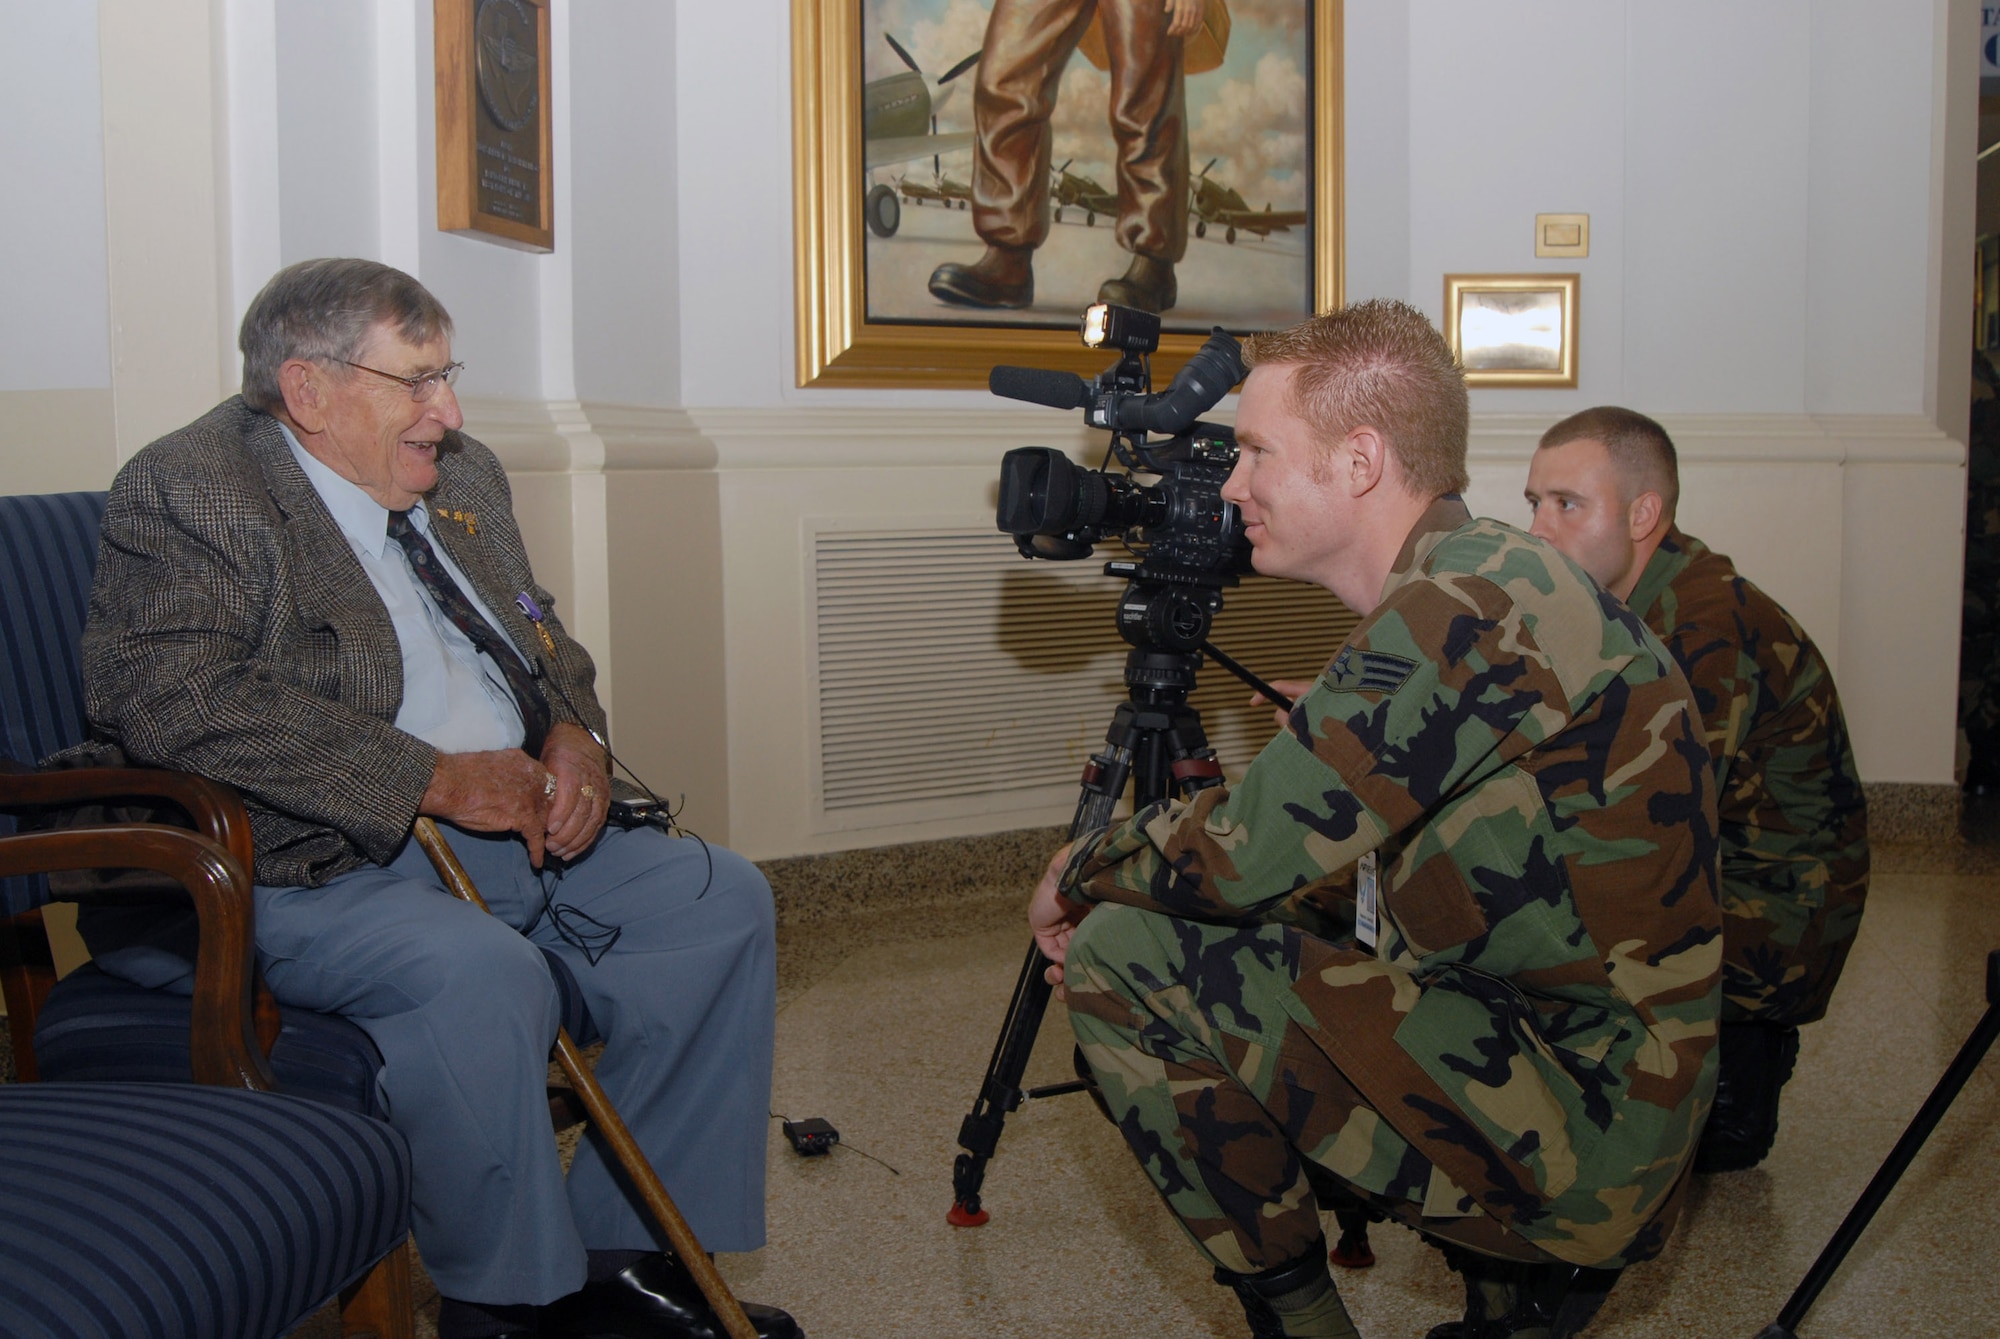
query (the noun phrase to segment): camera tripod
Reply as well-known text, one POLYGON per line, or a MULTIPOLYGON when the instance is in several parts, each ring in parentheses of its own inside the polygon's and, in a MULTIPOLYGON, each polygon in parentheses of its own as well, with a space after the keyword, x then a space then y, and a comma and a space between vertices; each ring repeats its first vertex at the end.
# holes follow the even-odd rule
POLYGON ((1945 1114, 2000 1033, 2000 948, 1989 952, 1986 962, 1985 991, 1988 1007, 1940 1080, 1779 1314, 1775 1322, 1758 1333, 1756 1339, 1796 1339, 1796 1328, 1945 1114))
MULTIPOLYGON (((1199 594, 1183 586, 1156 586, 1140 575, 1138 564, 1107 563, 1106 574, 1132 577, 1118 609, 1121 632, 1132 645, 1124 669, 1128 698, 1115 709, 1102 749, 1084 766, 1079 801, 1068 833, 1071 841, 1106 826, 1129 781, 1133 785, 1135 812, 1176 793, 1184 797, 1221 783, 1223 770, 1205 736, 1198 710, 1187 703, 1205 654, 1272 701, 1288 709, 1290 700, 1207 642, 1206 635, 1221 596, 1211 587, 1199 594)), ((953 1177, 954 1203, 946 1218, 954 1226, 979 1226, 989 1219, 979 1200, 987 1167, 995 1152, 1006 1116, 1024 1101, 1092 1089, 1089 1077, 1023 1090, 1020 1084, 1053 989, 1044 976, 1051 961, 1031 943, 975 1103, 960 1127, 953 1177)))

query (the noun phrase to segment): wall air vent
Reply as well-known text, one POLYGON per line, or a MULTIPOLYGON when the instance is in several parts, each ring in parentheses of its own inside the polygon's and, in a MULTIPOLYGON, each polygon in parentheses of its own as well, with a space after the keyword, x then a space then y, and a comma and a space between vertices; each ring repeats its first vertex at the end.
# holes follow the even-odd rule
MULTIPOLYGON (((1124 555, 1115 545, 1100 546, 1098 558, 1074 563, 1029 562, 1016 555, 1011 538, 984 525, 941 524, 919 528, 856 528, 844 518, 807 524, 812 562, 811 618, 817 821, 824 831, 963 817, 967 833, 1068 820, 1083 761, 1100 746, 1116 705, 1125 697, 1122 673, 1127 645, 1118 637, 1113 616, 1123 584, 1100 574, 1104 560, 1124 555)), ((1356 621, 1353 613, 1320 588, 1250 577, 1226 595, 1211 638, 1225 652, 1266 678, 1309 678, 1322 668, 1356 621)), ((1275 732, 1267 709, 1247 707, 1248 690, 1218 666, 1207 665, 1193 699, 1227 768, 1238 773, 1275 732)))

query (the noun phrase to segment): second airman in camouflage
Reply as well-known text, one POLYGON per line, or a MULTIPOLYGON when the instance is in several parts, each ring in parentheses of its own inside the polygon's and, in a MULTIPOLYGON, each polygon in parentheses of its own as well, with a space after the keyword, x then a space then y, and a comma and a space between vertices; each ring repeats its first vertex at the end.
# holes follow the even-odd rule
POLYGON ((1678 472, 1674 444, 1656 421, 1629 410, 1602 406, 1565 419, 1546 432, 1531 466, 1527 490, 1536 532, 1569 554, 1659 634, 1692 683, 1719 787, 1720 890, 1724 919, 1723 1003, 1718 1094, 1698 1154, 1697 1171, 1737 1170, 1761 1162, 1776 1135, 1779 1093, 1798 1053, 1798 1026, 1822 1018, 1861 919, 1870 871, 1864 796, 1831 671, 1807 633, 1778 603, 1737 573, 1731 561, 1677 528, 1678 472))
POLYGON ((1469 1285, 1464 1335, 1570 1334, 1594 1306, 1564 1289, 1581 1268, 1613 1268, 1657 1253, 1674 1220, 1694 1137, 1711 1095, 1721 928, 1715 893, 1714 783, 1687 683, 1656 637, 1551 547, 1463 507, 1466 391, 1446 346, 1420 312, 1371 301, 1253 341, 1237 427, 1243 457, 1223 493, 1241 508, 1259 572, 1323 584, 1365 617, 1239 783, 1145 809, 1123 824, 1081 838, 1038 888, 1029 919, 1066 989, 1075 1032, 1115 1120, 1168 1206, 1243 1301, 1256 1335, 1353 1335, 1330 1278, 1308 1162, 1378 1210, 1448 1244, 1469 1285))

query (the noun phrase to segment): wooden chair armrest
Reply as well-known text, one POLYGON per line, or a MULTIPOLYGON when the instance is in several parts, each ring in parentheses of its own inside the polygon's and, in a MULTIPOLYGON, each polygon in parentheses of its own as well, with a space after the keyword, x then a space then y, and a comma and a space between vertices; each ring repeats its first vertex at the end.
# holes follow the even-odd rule
POLYGON ((251 878, 246 866, 228 849, 205 836, 162 824, 121 824, 0 836, 0 877, 108 867, 148 869, 174 879, 186 889, 197 911, 199 931, 190 1038, 193 1079, 204 1084, 267 1090, 275 1086, 253 1034, 254 910, 251 878))
POLYGON ((62 806, 97 800, 124 798, 165 800, 186 811, 196 830, 229 851, 247 871, 254 870, 253 843, 246 812, 234 788, 192 773, 152 768, 79 768, 37 772, 0 758, 0 809, 62 806))

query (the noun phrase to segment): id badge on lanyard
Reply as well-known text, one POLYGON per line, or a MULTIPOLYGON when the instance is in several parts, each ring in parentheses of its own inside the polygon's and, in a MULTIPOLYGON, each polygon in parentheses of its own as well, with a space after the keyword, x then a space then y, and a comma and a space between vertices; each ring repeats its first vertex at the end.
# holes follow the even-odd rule
POLYGON ((1379 871, 1377 851, 1369 851, 1357 861, 1356 898, 1357 903, 1356 932, 1358 943, 1371 951, 1376 948, 1379 934, 1379 871))

